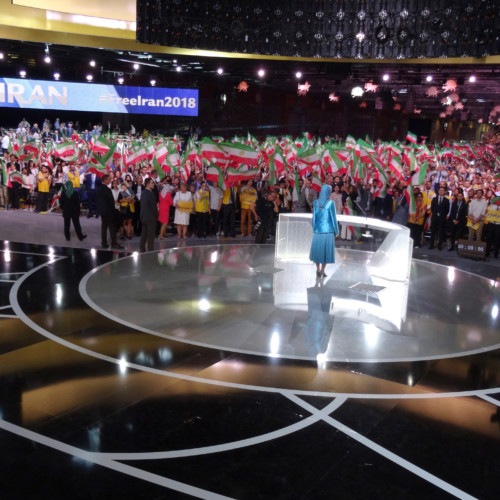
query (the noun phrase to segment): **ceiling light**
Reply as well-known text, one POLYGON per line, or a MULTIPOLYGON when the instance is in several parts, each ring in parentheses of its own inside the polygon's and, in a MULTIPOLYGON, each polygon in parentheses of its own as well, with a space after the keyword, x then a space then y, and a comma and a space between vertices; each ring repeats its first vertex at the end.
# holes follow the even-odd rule
POLYGON ((181 72, 182 70, 181 66, 176 66, 176 70, 177 72, 181 72))
POLYGON ((3 52, 0 52, 0 60, 3 60, 4 59, 4 55, 3 52))
POLYGON ((388 81, 390 78, 389 74, 385 73, 387 74, 382 75, 384 76, 382 77, 383 81, 388 81))
POLYGON ((134 63, 133 65, 133 69, 137 71, 139 69, 139 65, 138 63, 134 63))
POLYGON ((365 33, 363 32, 358 32, 355 36, 359 43, 363 42, 363 41, 365 37, 365 33))
POLYGON ((89 74, 85 76, 87 77, 86 78, 88 82, 91 82, 93 79, 93 75, 89 74))
POLYGON ((469 82, 474 83, 476 82, 476 78, 475 75, 471 75, 469 78, 469 82))
POLYGON ((219 67, 217 70, 217 74, 222 75, 223 73, 223 68, 219 67))
POLYGON ((351 92, 352 97, 360 97, 362 96, 364 92, 362 88, 358 86, 352 89, 351 92))
POLYGON ((25 70, 21 70, 20 69, 19 74, 21 78, 25 78, 26 76, 26 72, 25 70))
POLYGON ((124 79, 123 77, 119 77, 117 80, 120 85, 124 83, 124 79))
POLYGON ((60 73, 57 72, 53 74, 53 77, 55 80, 59 80, 60 78, 60 73))
POLYGON ((44 58, 44 62, 48 64, 51 63, 51 59, 50 55, 46 55, 44 58))
POLYGON ((95 60, 91 60, 89 63, 89 64, 91 67, 95 67, 96 65, 96 64, 95 60))
POLYGON ((298 70, 295 74, 296 78, 298 79, 302 78, 302 73, 299 71, 298 70))
POLYGON ((428 75, 427 77, 426 75, 426 82, 431 82, 433 79, 432 75, 428 75))
POLYGON ((156 81, 155 79, 151 79, 150 82, 151 86, 155 86, 156 85, 156 81))
POLYGON ((265 70, 263 69, 259 69, 258 72, 258 76, 262 78, 262 76, 263 78, 265 74, 265 70))
POLYGON ((176 64, 177 62, 176 58, 175 60, 174 58, 173 63, 176 64))

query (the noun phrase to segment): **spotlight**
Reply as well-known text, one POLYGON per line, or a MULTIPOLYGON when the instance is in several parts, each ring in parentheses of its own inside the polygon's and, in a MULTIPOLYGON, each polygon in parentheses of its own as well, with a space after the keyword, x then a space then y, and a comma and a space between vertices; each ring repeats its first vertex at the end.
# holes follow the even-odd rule
POLYGON ((138 63, 134 63, 133 65, 133 69, 137 71, 139 69, 139 65, 138 63))
POLYGON ((59 80, 60 78, 60 73, 57 72, 53 74, 53 77, 55 80, 59 80))
POLYGON ((21 78, 25 78, 26 76, 26 72, 25 70, 21 70, 20 69, 19 74, 21 78))
POLYGON ((4 53, 2 52, 0 52, 0 60, 3 60, 4 58, 4 53))
POLYGON ((351 92, 352 97, 360 97, 362 96, 364 92, 362 88, 358 86, 352 89, 351 92))
POLYGON ((50 55, 46 55, 44 58, 44 62, 48 64, 52 63, 51 62, 51 58, 50 55))
POLYGON ((476 78, 475 75, 471 75, 469 78, 469 82, 471 83, 475 83, 476 82, 476 78))
POLYGON ((363 32, 358 32, 355 36, 359 43, 362 43, 365 38, 365 33, 363 32))
POLYGON ((86 78, 88 82, 91 82, 93 79, 93 75, 89 74, 85 76, 87 77, 86 78))
POLYGON ((431 82, 433 79, 432 75, 428 75, 427 77, 426 75, 426 82, 431 82))
POLYGON ((151 79, 150 82, 151 86, 155 86, 156 85, 156 81, 155 79, 151 79))
POLYGON ((223 68, 219 67, 217 70, 217 74, 222 75, 223 73, 223 68))
POLYGON ((124 79, 123 77, 119 77, 117 80, 120 85, 124 83, 124 79))
POLYGON ((262 78, 262 76, 263 78, 265 74, 265 70, 263 69, 259 69, 258 72, 258 76, 262 78))
POLYGON ((172 62, 175 64, 177 63, 177 60, 175 59, 174 58, 172 62))
POLYGON ((301 79, 302 77, 302 73, 299 71, 298 70, 295 74, 295 75, 297 79, 301 79))
POLYGON ((388 81, 390 78, 389 74, 385 73, 387 74, 382 75, 384 76, 382 77, 383 81, 388 81))
POLYGON ((182 70, 181 66, 176 66, 176 70, 177 72, 181 72, 182 70))
POLYGON ((96 65, 96 64, 95 60, 91 60, 89 63, 89 64, 91 67, 95 67, 96 65))

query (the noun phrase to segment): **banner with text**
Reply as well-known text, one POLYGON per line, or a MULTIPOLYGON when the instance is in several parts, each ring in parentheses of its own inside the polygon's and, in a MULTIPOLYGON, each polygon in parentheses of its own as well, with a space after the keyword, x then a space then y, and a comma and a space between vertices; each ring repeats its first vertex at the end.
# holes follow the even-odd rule
POLYGON ((0 78, 0 107, 45 109, 50 110, 67 110, 115 113, 154 114, 186 116, 198 116, 198 89, 189 89, 150 87, 136 87, 116 85, 96 84, 5 78, 0 78))

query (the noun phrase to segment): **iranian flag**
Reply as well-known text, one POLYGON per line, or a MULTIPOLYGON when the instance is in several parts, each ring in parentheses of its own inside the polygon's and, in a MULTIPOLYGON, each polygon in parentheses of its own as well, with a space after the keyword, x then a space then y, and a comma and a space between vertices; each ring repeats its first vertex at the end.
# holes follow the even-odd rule
POLYGON ((149 139, 145 146, 147 157, 149 161, 151 161, 154 155, 156 148, 156 147, 152 140, 150 139, 149 139))
POLYGON ((405 190, 404 194, 409 207, 409 214, 412 215, 416 213, 416 202, 414 194, 413 188, 414 187, 410 186, 405 190))
POLYGON ((315 191, 319 193, 321 192, 322 184, 321 180, 317 174, 313 173, 311 177, 311 188, 315 191))
POLYGON ((395 174, 397 178, 402 178, 403 176, 403 172, 401 158, 400 156, 394 154, 390 154, 389 163, 388 161, 388 166, 391 172, 395 174))
POLYGON ((345 142, 345 147, 348 149, 355 149, 356 145, 357 144, 355 139, 350 135, 348 135, 345 142))
POLYGON ((163 164, 167 156, 168 152, 168 147, 166 143, 162 141, 158 143, 157 143, 155 152, 154 153, 153 160, 156 159, 159 164, 163 164))
POLYGON ((152 164, 154 169, 155 169, 158 174, 160 179, 165 175, 165 171, 163 170, 161 162, 159 162, 156 156, 157 155, 153 156, 152 164))
POLYGON ((8 176, 6 164, 6 160, 5 162, 4 158, 0 158, 1 162, 1 172, 0 172, 2 183, 3 185, 7 185, 8 181, 7 182, 8 176))
POLYGON ((297 160, 298 160, 309 165, 320 165, 321 161, 320 155, 318 153, 316 147, 309 147, 302 151, 301 149, 297 155, 297 160))
POLYGON ((168 146, 168 154, 166 158, 166 161, 170 166, 175 167, 179 167, 181 164, 181 159, 176 144, 172 143, 171 142, 168 146))
POLYGON ((499 196, 498 196, 491 198, 490 203, 495 205, 500 206, 500 196, 498 192, 494 194, 499 195, 499 196))
POLYGON ((63 188, 61 187, 58 192, 53 198, 51 202, 50 210, 51 210, 57 205, 59 205, 59 200, 60 200, 63 188))
POLYGON ((217 184, 220 188, 223 181, 223 168, 219 167, 219 166, 213 163, 208 167, 208 168, 206 172, 206 180, 208 181, 212 181, 216 186, 217 184))
POLYGON ((410 184, 412 186, 420 186, 424 184, 426 178, 428 166, 428 162, 426 159, 422 166, 421 165, 419 170, 411 177, 410 184))
POLYGON ((77 153, 75 150, 75 146, 74 142, 67 141, 56 144, 54 144, 53 149, 54 153, 53 154, 61 158, 73 157, 77 155, 77 153))
POLYGON ((124 159, 126 165, 133 165, 142 161, 147 158, 146 150, 143 144, 136 144, 131 147, 128 154, 124 159))
POLYGON ((101 135, 96 138, 95 139, 94 143, 91 148, 94 153, 105 153, 109 151, 110 147, 110 145, 107 139, 102 135, 101 135))
POLYGON ((95 160, 94 160, 89 163, 85 172, 86 173, 93 173, 97 175, 98 177, 102 178, 103 175, 107 173, 107 169, 106 165, 102 164, 101 162, 97 162, 96 164, 95 160))
POLYGON ((348 160, 351 158, 352 152, 343 147, 335 146, 333 146, 332 149, 333 153, 343 162, 348 160))
POLYGON ((25 152, 31 153, 35 155, 38 155, 39 153, 39 149, 34 140, 30 141, 29 141, 23 148, 25 152))
POLYGON ((227 177, 229 184, 233 185, 238 183, 238 182, 250 180, 254 179, 258 174, 260 170, 258 169, 246 170, 236 169, 231 167, 227 169, 227 177))
POLYGON ((285 169, 285 165, 284 160, 281 154, 277 151, 272 155, 272 156, 269 163, 270 163, 270 168, 273 168, 274 172, 279 176, 283 173, 285 169))
POLYGON ((254 165, 258 165, 258 160, 261 154, 253 148, 244 144, 238 143, 226 143, 228 142, 220 144, 226 153, 229 160, 237 164, 254 165))
MULTIPOLYGON (((346 202, 346 206, 343 207, 343 210, 344 214, 349 215, 357 215, 356 211, 354 210, 352 198, 348 195, 346 202)), ((348 228, 352 234, 356 236, 357 237, 359 237, 358 231, 353 227, 355 226, 348 226, 348 228)))
POLYGON ((23 176, 18 170, 9 173, 9 179, 11 183, 14 182, 20 183, 22 187, 29 188, 31 187, 25 180, 23 176))
POLYGON ((411 132, 409 130, 406 136, 406 140, 414 144, 417 144, 417 136, 411 132))
POLYGON ((208 138, 204 138, 199 145, 199 149, 201 156, 209 161, 214 161, 219 164, 222 162, 227 162, 229 159, 225 150, 218 144, 208 138))

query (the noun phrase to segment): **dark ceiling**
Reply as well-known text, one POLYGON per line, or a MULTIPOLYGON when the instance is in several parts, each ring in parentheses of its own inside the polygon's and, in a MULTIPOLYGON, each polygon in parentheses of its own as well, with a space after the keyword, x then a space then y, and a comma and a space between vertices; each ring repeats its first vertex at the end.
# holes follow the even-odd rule
POLYGON ((308 82, 310 86, 309 94, 320 100, 328 101, 330 93, 334 92, 342 102, 366 101, 367 109, 392 109, 398 103, 403 112, 429 118, 435 118, 448 109, 448 115, 464 120, 497 120, 500 116, 500 111, 490 117, 490 112, 500 105, 500 65, 421 64, 344 62, 263 60, 208 57, 167 56, 163 54, 128 52, 124 51, 50 45, 49 50, 52 61, 49 65, 43 61, 47 45, 28 42, 0 40, 0 50, 5 56, 0 62, 0 75, 6 77, 19 77, 19 69, 27 70, 27 79, 52 79, 55 71, 61 73, 61 80, 84 82, 87 74, 93 73, 95 83, 117 83, 117 78, 122 75, 126 85, 149 86, 152 77, 156 80, 157 86, 202 88, 206 85, 216 86, 222 92, 234 91, 242 80, 249 84, 248 93, 270 90, 277 90, 296 95, 298 83, 308 82), (361 98, 351 98, 351 88, 369 83, 379 85, 376 92, 366 92, 361 98), (458 86, 455 92, 445 92, 442 87, 450 79, 455 80, 458 86), (444 106, 441 101, 454 93, 458 94, 459 101, 444 106), (425 94, 433 85, 438 91, 437 97, 429 97, 425 94), (262 79, 256 75, 259 68, 265 69, 266 73, 262 79), (136 62, 140 64, 139 70, 134 70, 131 65, 136 62), (468 81, 472 74, 477 78, 475 84, 468 81), (389 79, 386 83, 381 78, 387 72, 389 79), (294 75, 298 70, 303 74, 299 79, 294 75), (93 59, 97 65, 93 68, 88 63, 93 59), (425 80, 429 74, 433 77, 432 83, 425 80), (218 67, 224 68, 221 75, 217 74, 218 67), (176 71, 177 66, 181 68, 181 72, 176 71))

